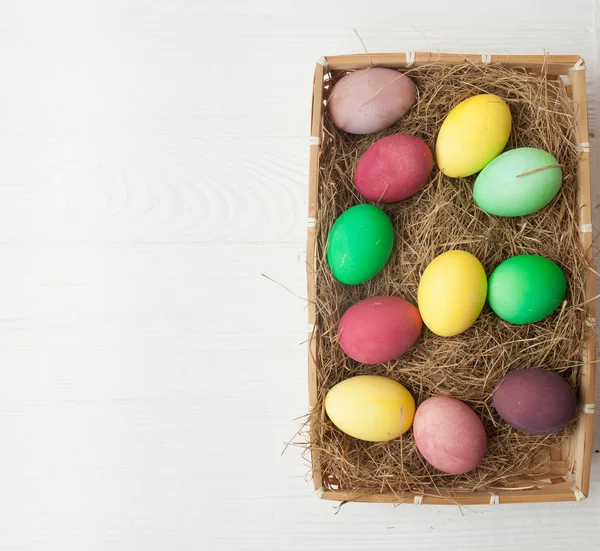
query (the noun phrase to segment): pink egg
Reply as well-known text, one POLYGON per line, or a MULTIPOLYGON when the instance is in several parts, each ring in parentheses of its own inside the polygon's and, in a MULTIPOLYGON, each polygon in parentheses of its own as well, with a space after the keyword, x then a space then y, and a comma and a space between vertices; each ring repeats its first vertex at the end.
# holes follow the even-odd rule
POLYGON ((421 333, 422 325, 421 317, 417 308, 409 302, 399 297, 387 296, 375 296, 361 301, 352 306, 344 313, 339 322, 338 331, 340 346, 347 355, 360 363, 369 364, 376 364, 390 361, 404 354, 416 341, 421 333))
POLYGON ((429 463, 438 469, 449 474, 463 474, 476 468, 482 461, 486 452, 487 440, 485 430, 479 416, 469 407, 464 403, 456 399, 444 396, 436 396, 426 400, 418 407, 413 424, 414 437, 418 450, 429 463))
POLYGON ((406 134, 396 134, 381 139, 372 144, 362 156, 357 165, 354 176, 355 184, 359 193, 369 201, 385 203, 399 201, 406 198, 420 190, 427 181, 433 168, 433 157, 431 151, 425 142, 414 136, 406 134))
POLYGON ((334 85, 327 106, 330 118, 337 128, 355 134, 369 134, 383 130, 396 122, 411 108, 415 101, 415 86, 410 78, 395 70, 387 68, 371 68, 351 73, 345 76, 334 85))

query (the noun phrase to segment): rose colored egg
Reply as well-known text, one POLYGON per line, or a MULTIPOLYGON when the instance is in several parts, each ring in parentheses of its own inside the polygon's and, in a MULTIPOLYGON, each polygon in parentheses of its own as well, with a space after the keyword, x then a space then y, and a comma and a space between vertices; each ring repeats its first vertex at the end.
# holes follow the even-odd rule
POLYGON ((436 396, 426 400, 418 407, 413 424, 414 437, 418 450, 428 462, 436 468, 448 474, 463 474, 476 468, 482 461, 486 452, 487 440, 485 430, 479 416, 466 404, 454 398, 443 396, 436 396))
POLYGON ((355 304, 346 311, 341 318, 338 327, 338 333, 340 345, 344 352, 350 357, 361 363, 368 364, 377 364, 393 360, 405 353, 416 341, 421 333, 422 325, 421 317, 417 308, 409 302, 399 297, 387 296, 375 296, 361 301, 355 304))
POLYGON ((334 85, 327 106, 330 118, 336 127, 347 132, 355 134, 369 134, 383 130, 396 122, 411 108, 415 101, 415 86, 410 78, 395 70, 387 68, 370 68, 351 73, 345 76, 334 85))
POLYGON ((537 368, 510 372, 500 382, 493 395, 494 406, 501 417, 514 428, 529 434, 546 434, 555 432, 567 426, 576 415, 576 398, 573 390, 564 378, 553 372, 537 368))
POLYGON ((355 184, 359 193, 369 201, 385 203, 399 201, 406 198, 420 190, 427 181, 433 167, 433 158, 432 153, 426 143, 415 136, 404 134, 396 134, 381 139, 372 144, 362 156, 357 165, 354 177, 355 184))

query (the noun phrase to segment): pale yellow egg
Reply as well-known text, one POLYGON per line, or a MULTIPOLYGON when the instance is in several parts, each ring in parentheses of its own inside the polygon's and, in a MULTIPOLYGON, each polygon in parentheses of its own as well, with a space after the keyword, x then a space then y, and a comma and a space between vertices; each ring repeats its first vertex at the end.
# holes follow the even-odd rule
POLYGON ((411 394, 403 385, 386 377, 371 375, 351 377, 339 383, 329 390, 325 400, 325 407, 327 414, 335 426, 345 433, 358 439, 374 442, 387 441, 398 437, 411 427, 415 411, 415 403, 411 394))
POLYGON ((466 177, 480 171, 493 159, 500 154, 506 145, 510 136, 512 121, 509 107, 500 97, 489 94, 482 94, 468 98, 452 109, 443 122, 438 135, 436 146, 436 162, 442 173, 451 177, 466 177))
POLYGON ((464 332, 476 321, 485 303, 487 291, 487 278, 482 265, 476 257, 465 251, 455 250, 441 254, 437 257, 427 266, 420 280, 418 291, 418 307, 425 325, 434 333, 441 336, 452 336, 464 332))

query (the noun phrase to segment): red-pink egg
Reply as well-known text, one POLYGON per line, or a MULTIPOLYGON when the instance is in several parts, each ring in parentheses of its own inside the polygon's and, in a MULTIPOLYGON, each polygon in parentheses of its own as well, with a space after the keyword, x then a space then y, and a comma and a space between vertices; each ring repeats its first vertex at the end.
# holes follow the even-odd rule
POLYGON ((340 79, 333 87, 327 106, 330 118, 336 127, 347 132, 355 134, 369 134, 383 130, 396 122, 411 108, 415 101, 415 86, 410 78, 395 70, 387 68, 370 68, 351 73, 340 79))
POLYGON ((355 184, 359 193, 369 201, 385 203, 399 201, 406 198, 420 190, 427 181, 433 168, 433 157, 431 151, 425 142, 415 136, 404 134, 396 134, 381 139, 372 144, 362 156, 357 165, 354 176, 355 184))
POLYGON ((421 333, 422 325, 421 317, 417 308, 409 302, 399 297, 387 296, 375 296, 361 301, 355 304, 344 313, 340 320, 338 328, 339 341, 342 349, 348 356, 361 363, 368 364, 377 364, 393 360, 405 353, 416 341, 421 333))
POLYGON ((436 468, 448 474, 463 474, 476 468, 482 461, 486 452, 487 440, 485 430, 479 416, 466 404, 454 398, 443 396, 435 396, 424 401, 417 409, 413 424, 414 439, 419 451, 428 462, 436 468))

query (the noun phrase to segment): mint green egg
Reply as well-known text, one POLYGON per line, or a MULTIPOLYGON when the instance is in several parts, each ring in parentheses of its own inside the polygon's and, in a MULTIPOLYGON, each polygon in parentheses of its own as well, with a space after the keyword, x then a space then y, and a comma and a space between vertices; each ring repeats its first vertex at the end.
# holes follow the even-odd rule
POLYGON ((560 188, 562 177, 562 172, 559 166, 551 166, 559 164, 555 157, 543 150, 529 147, 509 150, 492 160, 478 175, 475 182, 473 192, 475 203, 487 213, 499 216, 520 216, 533 213, 548 205, 557 194, 560 188))
POLYGON ((394 231, 391 221, 385 212, 379 208, 368 204, 362 204, 351 207, 341 214, 334 223, 330 231, 328 240, 327 257, 328 263, 335 278, 343 283, 351 285, 362 283, 376 275, 384 266, 391 254, 394 240, 394 231))

